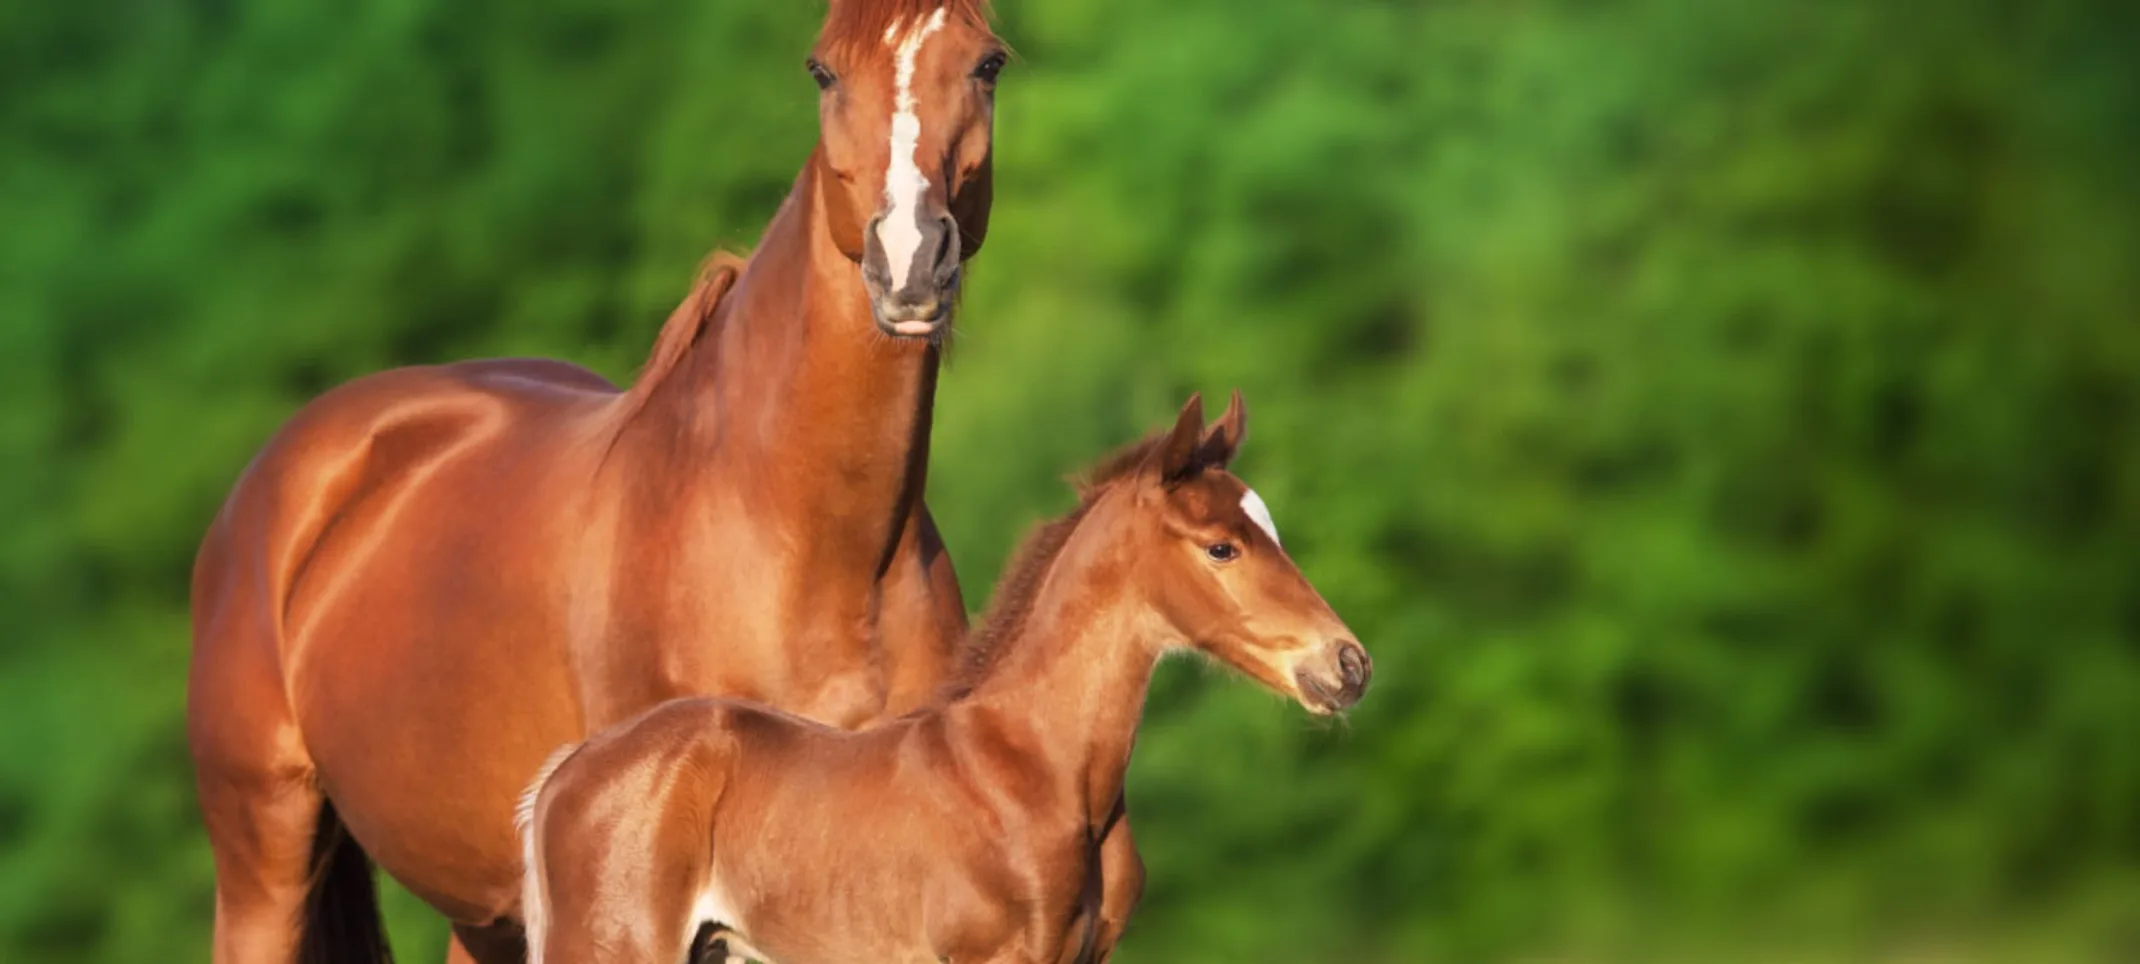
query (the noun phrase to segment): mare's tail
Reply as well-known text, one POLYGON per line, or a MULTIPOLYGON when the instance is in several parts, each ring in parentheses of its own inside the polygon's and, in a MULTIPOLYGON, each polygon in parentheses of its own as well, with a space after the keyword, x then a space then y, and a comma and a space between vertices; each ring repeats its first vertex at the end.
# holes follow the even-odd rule
POLYGON ((341 824, 330 802, 323 805, 313 845, 313 869, 309 892, 306 899, 298 959, 301 964, 391 964, 392 958, 382 919, 370 860, 341 824))

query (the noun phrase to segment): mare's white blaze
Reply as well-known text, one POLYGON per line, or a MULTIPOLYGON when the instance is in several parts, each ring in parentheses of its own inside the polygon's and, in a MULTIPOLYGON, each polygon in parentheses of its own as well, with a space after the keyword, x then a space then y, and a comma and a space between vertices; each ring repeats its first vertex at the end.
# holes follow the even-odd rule
POLYGON ((1270 536, 1274 543, 1282 544, 1267 506, 1258 494, 1252 489, 1247 489, 1240 503, 1245 513, 1270 536))
MULTIPOLYGON (((907 31, 897 44, 894 112, 890 128, 889 159, 885 182, 885 198, 888 209, 878 229, 893 287, 902 287, 906 283, 914 257, 923 240, 917 220, 920 201, 929 184, 916 159, 921 125, 915 113, 916 102, 911 89, 917 58, 923 43, 943 26, 946 11, 941 6, 916 28, 907 31)), ((902 24, 896 22, 886 30, 885 44, 892 44, 902 24)))

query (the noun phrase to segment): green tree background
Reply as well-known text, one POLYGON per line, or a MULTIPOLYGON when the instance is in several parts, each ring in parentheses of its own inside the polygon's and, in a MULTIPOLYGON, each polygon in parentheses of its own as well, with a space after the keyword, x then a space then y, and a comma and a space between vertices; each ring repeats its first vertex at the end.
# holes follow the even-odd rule
MULTIPOLYGON (((1024 528, 1070 502, 1057 477, 1166 417, 1190 389, 1244 388, 1255 418, 1241 470, 1269 499, 1297 557, 1378 656, 1377 689, 1344 726, 1321 726, 1223 676, 1175 663, 1158 680, 1130 791, 1153 877, 1124 961, 2127 961, 2140 959, 2140 186, 2140 8, 2128 3, 1442 0, 1001 0, 1001 29, 1022 54, 1001 90, 996 224, 974 272, 939 410, 931 495, 976 602, 1024 528)), ((814 137, 813 91, 799 65, 821 7, 792 0, 178 0, 0 4, 0 897, 0 960, 31 962, 205 959, 212 883, 182 736, 186 576, 196 538, 251 451, 297 406, 333 383, 388 366, 499 354, 551 354, 627 379, 705 251, 754 239, 814 137)), ((404 961, 436 960, 441 924, 401 893, 388 899, 404 961)))

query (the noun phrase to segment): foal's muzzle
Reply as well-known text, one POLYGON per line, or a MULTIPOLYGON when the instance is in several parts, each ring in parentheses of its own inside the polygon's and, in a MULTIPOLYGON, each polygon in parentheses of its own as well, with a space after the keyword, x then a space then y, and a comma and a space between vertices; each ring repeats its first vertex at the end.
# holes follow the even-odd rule
POLYGON ((1363 647, 1347 638, 1334 644, 1321 656, 1305 660, 1295 669, 1295 681, 1308 708, 1318 713, 1333 714, 1350 708, 1362 697, 1372 676, 1372 661, 1363 647))
POLYGON ((934 337, 948 324, 961 275, 959 230, 955 221, 946 215, 921 215, 913 225, 889 225, 884 214, 871 218, 865 230, 862 275, 878 328, 895 337, 934 337), (887 244, 887 234, 900 234, 895 243, 887 244), (901 259, 898 255, 911 245, 911 254, 901 259))

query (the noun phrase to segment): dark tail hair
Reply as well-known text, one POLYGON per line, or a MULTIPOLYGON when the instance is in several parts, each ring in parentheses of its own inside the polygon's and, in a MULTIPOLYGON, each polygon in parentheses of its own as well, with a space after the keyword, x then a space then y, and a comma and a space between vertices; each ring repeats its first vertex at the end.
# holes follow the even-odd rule
POLYGON ((323 804, 312 849, 312 877, 305 905, 298 959, 303 964, 392 964, 392 957, 382 919, 370 860, 338 819, 331 804, 323 804))

